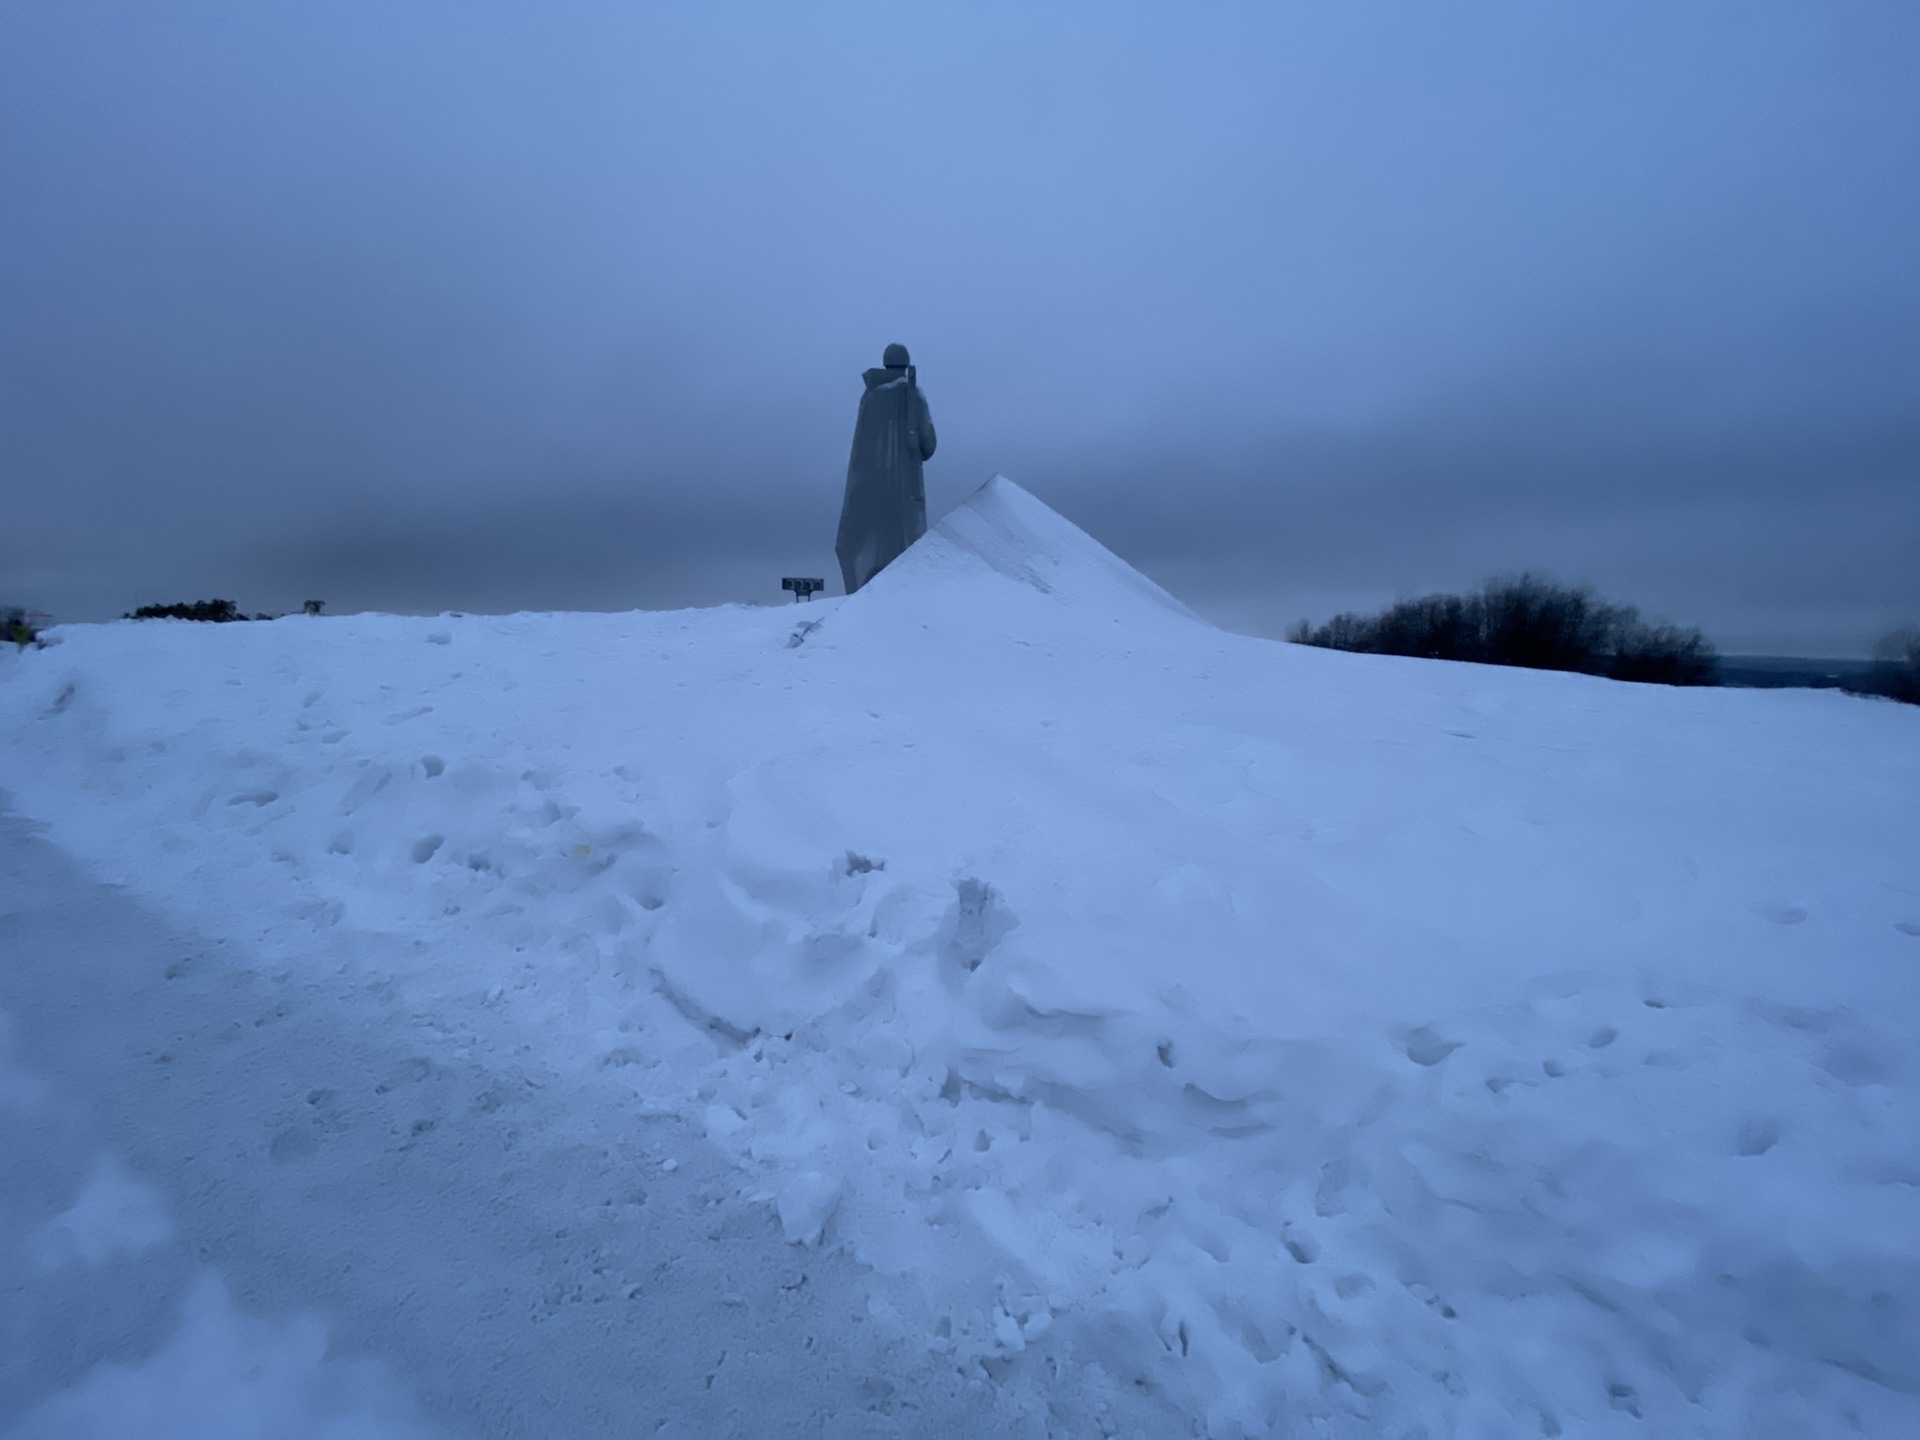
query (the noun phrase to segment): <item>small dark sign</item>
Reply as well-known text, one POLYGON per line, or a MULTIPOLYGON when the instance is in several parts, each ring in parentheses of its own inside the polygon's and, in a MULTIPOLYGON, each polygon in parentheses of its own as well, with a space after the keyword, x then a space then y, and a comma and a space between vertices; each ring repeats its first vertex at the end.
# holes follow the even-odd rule
POLYGON ((824 580, 819 578, 795 577, 786 577, 781 581, 783 590, 794 592, 797 601, 810 599, 812 595, 824 588, 824 580))

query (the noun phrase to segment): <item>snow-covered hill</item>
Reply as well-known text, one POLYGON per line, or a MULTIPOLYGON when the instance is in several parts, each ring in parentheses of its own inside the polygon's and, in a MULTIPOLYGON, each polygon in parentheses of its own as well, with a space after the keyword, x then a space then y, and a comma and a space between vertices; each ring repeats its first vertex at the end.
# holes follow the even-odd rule
MULTIPOLYGON (((158 953, 107 968, 6 941, 3 1005, 19 1017, 17 1093, 85 1081, 73 1036, 109 1033, 94 1073, 139 1049, 161 1013, 194 1030, 195 1106, 116 1087, 99 1170, 247 1299, 226 1253, 284 1258, 280 1312, 312 1311, 436 1422, 460 1433, 543 1433, 529 1378, 480 1398, 447 1379, 472 1325, 506 1350, 563 1316, 571 1354, 660 1340, 644 1385, 579 1364, 561 1377, 619 1432, 618 1386, 650 1386, 672 1433, 925 1434, 988 1423, 1031 1434, 1753 1436, 1920 1434, 1920 744, 1920 711, 1826 693, 1692 690, 1312 650, 1218 632, 1014 484, 995 480, 851 600, 663 614, 304 618, 220 627, 165 622, 65 628, 53 648, 0 659, 0 786, 84 872, 206 943, 176 984, 158 953), (645 1300, 654 1255, 708 1238, 757 1278, 721 1295, 762 1369, 686 1376, 670 1328, 705 1292, 645 1300), (405 1327, 370 1322, 379 1291, 345 1279, 363 1234, 369 1265, 407 1266, 405 1327), (486 1268, 536 1225, 576 1217, 517 1271, 486 1268), (828 1380, 767 1355, 804 1330, 828 1380), (732 1406, 696 1415, 677 1382, 732 1406)), ((8 1371, 12 1419, 41 1434, 110 1382, 74 1363, 8 1371)), ((78 1238, 49 1262, 40 1221, 32 1285, 104 1285, 115 1261, 78 1238)))

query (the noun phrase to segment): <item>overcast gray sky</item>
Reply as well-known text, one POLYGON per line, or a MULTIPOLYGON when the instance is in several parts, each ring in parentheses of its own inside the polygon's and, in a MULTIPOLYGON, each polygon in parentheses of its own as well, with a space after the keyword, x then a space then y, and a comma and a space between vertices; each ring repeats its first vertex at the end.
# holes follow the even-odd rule
POLYGON ((1209 615, 1252 632, 1530 567, 1702 628, 1726 649, 1856 654, 1920 602, 1920 5, 1846 0, 1605 3, 818 4, 124 3, 0 0, 0 594, 75 620, 214 594, 270 611, 322 596, 337 610, 620 608, 778 599, 782 573, 838 574, 830 553, 860 377, 892 339, 911 346, 942 435, 927 481, 935 515, 1002 470, 1209 615))

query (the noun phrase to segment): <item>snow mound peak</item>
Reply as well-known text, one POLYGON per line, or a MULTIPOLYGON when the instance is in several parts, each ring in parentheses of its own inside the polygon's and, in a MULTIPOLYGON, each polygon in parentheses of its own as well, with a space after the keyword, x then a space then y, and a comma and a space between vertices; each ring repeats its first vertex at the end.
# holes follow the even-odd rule
POLYGON ((996 474, 862 589, 859 595, 883 597, 890 606, 917 595, 1002 591, 1007 583, 1075 608, 1114 613, 1140 607, 1197 620, 1186 606, 1060 514, 1007 477, 996 474))

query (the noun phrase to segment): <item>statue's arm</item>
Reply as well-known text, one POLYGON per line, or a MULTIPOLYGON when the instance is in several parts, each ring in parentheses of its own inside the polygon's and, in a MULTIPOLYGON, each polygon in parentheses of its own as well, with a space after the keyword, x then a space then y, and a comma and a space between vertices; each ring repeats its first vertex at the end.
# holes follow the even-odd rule
POLYGON ((937 437, 928 404, 923 394, 916 391, 915 397, 917 402, 920 458, 924 461, 933 457, 937 444, 937 437))

